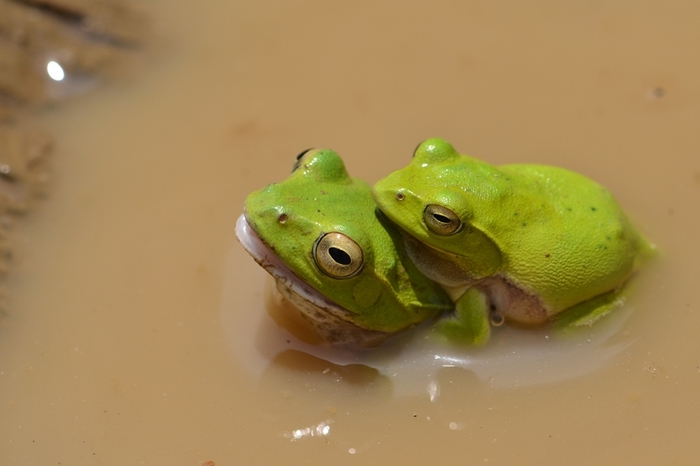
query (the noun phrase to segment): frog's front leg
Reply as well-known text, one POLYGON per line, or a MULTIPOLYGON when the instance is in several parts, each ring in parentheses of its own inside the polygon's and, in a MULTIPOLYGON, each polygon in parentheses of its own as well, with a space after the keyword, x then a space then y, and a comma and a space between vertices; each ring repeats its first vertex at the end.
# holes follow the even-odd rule
POLYGON ((456 301, 454 312, 437 323, 435 328, 438 333, 452 343, 464 345, 483 345, 489 340, 490 334, 490 305, 487 298, 482 291, 476 288, 470 288, 456 301))
POLYGON ((612 311, 624 303, 624 298, 620 290, 613 290, 606 293, 602 294, 564 310, 554 319, 554 327, 560 330, 570 328, 589 326, 612 311))

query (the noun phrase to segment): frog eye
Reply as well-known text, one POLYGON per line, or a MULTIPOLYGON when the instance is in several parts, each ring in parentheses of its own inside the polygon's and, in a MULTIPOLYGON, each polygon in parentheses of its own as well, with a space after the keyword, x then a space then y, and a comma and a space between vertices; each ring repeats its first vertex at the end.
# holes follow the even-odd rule
POLYGON ((316 265, 327 275, 333 278, 342 279, 349 278, 359 273, 363 265, 363 252, 361 247, 353 240, 344 234, 336 232, 333 232, 322 235, 316 242, 314 246, 313 255, 316 265))
POLYGON ((458 216, 451 210, 443 206, 435 204, 430 204, 426 206, 423 215, 423 219, 429 230, 436 234, 446 236, 454 234, 460 231, 462 224, 458 216))
POLYGON ((301 159, 309 152, 313 150, 313 148, 310 148, 303 151, 299 154, 296 157, 294 164, 293 163, 292 173, 296 171, 301 165, 301 159))

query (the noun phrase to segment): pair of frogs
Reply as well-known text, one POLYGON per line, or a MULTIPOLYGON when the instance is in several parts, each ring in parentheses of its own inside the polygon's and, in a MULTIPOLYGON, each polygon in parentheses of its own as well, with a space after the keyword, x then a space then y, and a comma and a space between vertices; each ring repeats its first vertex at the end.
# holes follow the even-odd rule
POLYGON ((310 150, 300 154, 289 178, 248 195, 236 228, 238 238, 249 253, 277 280, 277 287, 328 342, 374 347, 387 337, 424 322, 434 319, 434 332, 457 344, 480 345, 488 341, 492 327, 507 321, 528 326, 554 322, 561 326, 589 325, 621 304, 621 287, 653 247, 635 229, 608 190, 588 178, 562 168, 528 164, 495 166, 457 152, 447 141, 435 138, 418 145, 410 165, 389 175, 374 186, 349 176, 339 155, 330 150, 310 150))

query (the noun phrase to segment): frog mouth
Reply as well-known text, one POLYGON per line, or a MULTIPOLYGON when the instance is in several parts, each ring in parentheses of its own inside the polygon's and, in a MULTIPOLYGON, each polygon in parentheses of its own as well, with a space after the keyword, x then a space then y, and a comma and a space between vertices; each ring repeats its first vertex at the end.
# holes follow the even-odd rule
POLYGON ((259 265, 265 269, 275 280, 279 291, 286 298, 311 322, 317 333, 329 343, 337 344, 358 344, 362 346, 375 346, 385 339, 389 334, 385 332, 366 329, 358 326, 351 321, 354 313, 332 301, 305 282, 280 260, 274 252, 258 235, 247 220, 244 213, 238 219, 236 225, 236 236, 240 243, 259 265))

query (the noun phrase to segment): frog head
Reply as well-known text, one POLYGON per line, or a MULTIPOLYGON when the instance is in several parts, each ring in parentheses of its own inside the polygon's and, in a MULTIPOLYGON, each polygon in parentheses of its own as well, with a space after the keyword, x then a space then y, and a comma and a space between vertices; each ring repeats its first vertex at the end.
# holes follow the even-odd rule
POLYGON ((332 150, 309 150, 299 155, 292 174, 285 180, 250 194, 246 200, 244 213, 237 225, 238 238, 251 255, 277 280, 278 287, 314 326, 319 334, 331 343, 355 343, 367 346, 376 345, 388 336, 421 322, 453 306, 440 286, 423 276, 407 257, 401 246, 400 235, 393 225, 377 212, 368 183, 349 176, 341 158, 332 150))
MULTIPOLYGON (((434 256, 433 264, 442 264, 446 261, 459 264, 476 279, 486 276, 496 271, 502 262, 501 252, 489 233, 488 225, 478 224, 479 211, 497 204, 508 189, 508 180, 501 179, 493 167, 478 160, 461 155, 447 142, 438 138, 431 138, 418 145, 410 165, 394 172, 376 184, 373 191, 374 198, 379 208, 404 232, 417 241, 411 242, 425 248, 420 254, 434 256)), ((422 271, 432 276, 429 270, 422 271)))

